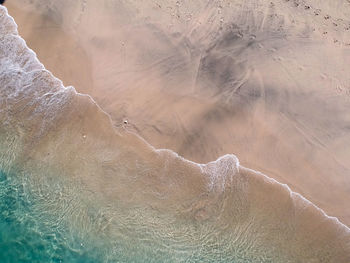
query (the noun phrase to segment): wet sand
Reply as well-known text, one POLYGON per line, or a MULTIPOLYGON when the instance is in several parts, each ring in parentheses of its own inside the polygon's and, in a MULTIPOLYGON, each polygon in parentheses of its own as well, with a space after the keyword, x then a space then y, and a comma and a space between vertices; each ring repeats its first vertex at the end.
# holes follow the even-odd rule
POLYGON ((136 132, 157 148, 168 148, 195 162, 206 163, 228 153, 236 154, 242 165, 260 171, 277 180, 290 186, 293 191, 300 193, 325 211, 329 215, 338 217, 343 223, 350 225, 350 213, 348 206, 350 199, 350 111, 350 81, 348 73, 350 57, 349 22, 346 18, 350 8, 346 1, 337 4, 313 2, 314 6, 293 1, 269 1, 266 5, 251 0, 234 6, 225 1, 215 1, 207 5, 203 0, 186 3, 171 1, 159 3, 148 1, 143 3, 106 1, 102 4, 95 1, 49 1, 37 7, 14 0, 5 4, 18 24, 20 34, 37 54, 42 63, 67 85, 73 85, 79 92, 91 95, 102 108, 111 116, 115 126, 123 126, 123 120, 127 119, 126 129, 136 132))

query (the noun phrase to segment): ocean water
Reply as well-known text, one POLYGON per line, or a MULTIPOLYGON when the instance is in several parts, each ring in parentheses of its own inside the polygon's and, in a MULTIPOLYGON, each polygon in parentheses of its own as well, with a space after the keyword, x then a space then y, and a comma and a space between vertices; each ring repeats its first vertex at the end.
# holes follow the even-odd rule
POLYGON ((237 157, 229 154, 207 164, 198 164, 187 160, 169 150, 156 150, 141 138, 125 129, 112 126, 111 117, 103 111, 90 96, 78 93, 73 87, 66 87, 44 67, 18 34, 16 25, 4 7, 0 8, 0 122, 0 262, 232 262, 236 263, 257 262, 328 262, 345 263, 350 261, 350 230, 337 219, 328 216, 320 209, 288 187, 260 173, 241 166, 237 157))
POLYGON ((76 237, 69 235, 63 227, 56 225, 53 217, 43 209, 38 209, 38 204, 42 202, 26 191, 25 186, 11 176, 4 173, 0 173, 0 201, 1 205, 0 209, 1 213, 0 222, 0 254, 1 262, 100 262, 104 261, 98 257, 98 253, 89 252, 82 248, 83 241, 76 237))
MULTIPOLYGON (((252 241, 247 240, 237 247, 231 247, 232 236, 229 235, 225 237, 225 233, 215 233, 215 230, 206 224, 202 225, 185 222, 179 223, 172 220, 171 225, 169 219, 153 212, 151 221, 145 216, 150 212, 140 208, 128 209, 128 215, 114 219, 113 235, 97 233, 91 227, 101 228, 101 218, 109 213, 102 214, 95 208, 85 206, 80 201, 79 206, 71 205, 78 200, 71 200, 62 207, 57 206, 57 202, 62 203, 65 195, 74 196, 74 192, 65 193, 64 186, 51 181, 49 190, 35 186, 27 186, 33 182, 26 180, 18 180, 15 174, 9 175, 1 172, 0 183, 1 216, 0 227, 0 254, 1 262, 243 262, 274 262, 272 255, 267 251, 261 251, 255 255, 249 246, 252 241), (72 228, 67 221, 68 216, 62 215, 68 210, 83 221, 77 222, 85 225, 88 220, 88 226, 77 231, 76 227, 72 228), (155 229, 167 224, 166 233, 155 229), (89 215, 81 216, 77 215, 89 209, 89 215)), ((123 211, 119 207, 118 212, 123 211)))

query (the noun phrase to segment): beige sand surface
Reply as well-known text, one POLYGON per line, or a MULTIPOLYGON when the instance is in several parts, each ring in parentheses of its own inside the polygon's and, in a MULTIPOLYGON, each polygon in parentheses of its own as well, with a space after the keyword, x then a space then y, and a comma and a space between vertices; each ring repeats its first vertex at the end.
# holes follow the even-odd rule
POLYGON ((125 128, 136 132, 157 148, 168 148, 193 161, 204 163, 211 161, 227 153, 235 153, 243 166, 258 170, 290 186, 292 190, 300 193, 332 216, 338 217, 343 223, 350 225, 350 76, 350 4, 346 1, 186 1, 78 1, 66 0, 32 1, 8 0, 5 5, 18 24, 20 34, 37 54, 41 62, 67 85, 73 85, 79 92, 90 94, 105 111, 110 114, 116 126, 121 126, 125 118, 129 121, 125 128))

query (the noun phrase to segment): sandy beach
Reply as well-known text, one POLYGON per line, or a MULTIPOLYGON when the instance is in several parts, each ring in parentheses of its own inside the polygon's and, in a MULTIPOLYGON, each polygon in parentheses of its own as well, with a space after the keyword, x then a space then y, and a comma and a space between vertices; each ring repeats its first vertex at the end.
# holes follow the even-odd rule
POLYGON ((350 59, 349 3, 343 0, 336 4, 317 1, 309 4, 305 1, 277 1, 262 3, 255 1, 234 4, 229 1, 194 1, 187 3, 173 1, 159 2, 147 1, 140 3, 130 1, 125 3, 109 1, 66 1, 60 4, 56 1, 35 1, 36 5, 13 0, 5 4, 18 25, 20 34, 37 54, 41 62, 67 86, 73 85, 78 92, 89 94, 111 117, 116 127, 123 127, 138 134, 155 147, 171 149, 187 159, 201 163, 206 163, 231 152, 238 157, 242 165, 262 172, 300 193, 332 216, 339 218, 345 224, 350 225, 350 211, 348 207, 350 200, 350 111, 349 63, 350 59))
POLYGON ((0 262, 141 262, 293 263, 308 262, 346 263, 350 261, 349 194, 349 177, 350 107, 348 63, 350 56, 349 29, 350 2, 346 1, 260 1, 256 0, 206 1, 72 0, 6 0, 7 9, 0 5, 0 262))

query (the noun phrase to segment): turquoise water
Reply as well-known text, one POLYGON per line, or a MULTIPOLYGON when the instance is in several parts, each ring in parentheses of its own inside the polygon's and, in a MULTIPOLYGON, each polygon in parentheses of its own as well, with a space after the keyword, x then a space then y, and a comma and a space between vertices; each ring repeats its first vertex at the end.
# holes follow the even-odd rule
MULTIPOLYGON (((79 193, 79 186, 47 177, 34 181, 33 175, 15 174, 9 175, 1 171, 0 176, 0 263, 15 262, 80 262, 84 263, 99 262, 213 262, 251 263, 274 262, 312 262, 296 260, 293 254, 285 255, 277 247, 269 245, 268 235, 264 235, 260 228, 265 222, 260 222, 259 226, 254 226, 252 219, 248 219, 240 224, 229 229, 225 225, 221 230, 212 226, 211 222, 172 218, 152 210, 139 207, 126 208, 117 204, 113 205, 90 201, 96 199, 97 195, 91 195, 90 199, 86 200, 86 192, 79 193), (267 240, 266 245, 258 240, 267 240)), ((334 257, 330 255, 323 255, 319 252, 312 258, 319 257, 325 260, 313 262, 345 262, 347 261, 330 261, 334 257)))
POLYGON ((49 213, 47 213, 40 208, 40 201, 32 195, 26 192, 26 188, 23 184, 23 182, 19 182, 2 172, 0 172, 0 262, 4 263, 9 262, 101 262, 105 261, 98 248, 88 247, 87 249, 84 241, 70 232, 61 225, 57 224, 56 220, 52 220, 49 213))
MULTIPOLYGON (((163 218, 155 218, 151 224, 141 210, 133 212, 126 216, 121 215, 115 222, 114 231, 118 232, 119 238, 114 239, 107 235, 91 237, 91 226, 98 226, 102 216, 95 207, 80 203, 76 210, 72 210, 71 215, 77 217, 87 211, 88 217, 80 216, 92 224, 77 231, 75 226, 66 225, 69 220, 69 215, 62 215, 66 219, 61 220, 58 215, 66 210, 62 204, 67 202, 63 198, 58 200, 57 196, 70 196, 63 186, 52 181, 51 190, 32 186, 28 178, 16 175, 7 175, 1 171, 0 178, 0 263, 15 262, 79 262, 83 263, 96 262, 214 262, 232 262, 236 263, 261 262, 258 257, 254 258, 244 246, 232 251, 229 247, 230 239, 218 239, 206 227, 199 225, 191 225, 176 229, 180 226, 167 222, 166 230, 174 236, 172 237, 162 230, 156 231, 167 221, 163 218), (195 241, 201 234, 202 242, 188 246, 190 240, 195 241)), ((76 202, 80 195, 76 195, 76 200, 72 199, 72 203, 76 202)), ((272 262, 265 258, 264 262, 272 262)), ((85 224, 81 220, 81 226, 85 224)))
MULTIPOLYGON (((0 178, 0 263, 15 262, 77 262, 81 263, 98 262, 210 262, 247 262, 241 261, 224 260, 217 243, 204 244, 200 247, 186 247, 184 238, 192 234, 178 232, 173 239, 169 239, 166 233, 161 230, 157 232, 156 228, 164 224, 165 220, 158 218, 161 222, 146 217, 144 211, 131 209, 128 214, 124 210, 125 215, 120 214, 118 218, 114 220, 114 227, 111 231, 118 232, 118 238, 113 237, 92 228, 98 229, 103 223, 103 208, 97 207, 91 203, 83 202, 75 187, 69 184, 47 179, 35 186, 30 178, 17 174, 9 175, 1 171, 0 178), (208 257, 208 252, 216 251, 217 255, 213 254, 208 257)), ((169 226, 168 230, 173 232, 175 228, 169 226)))

